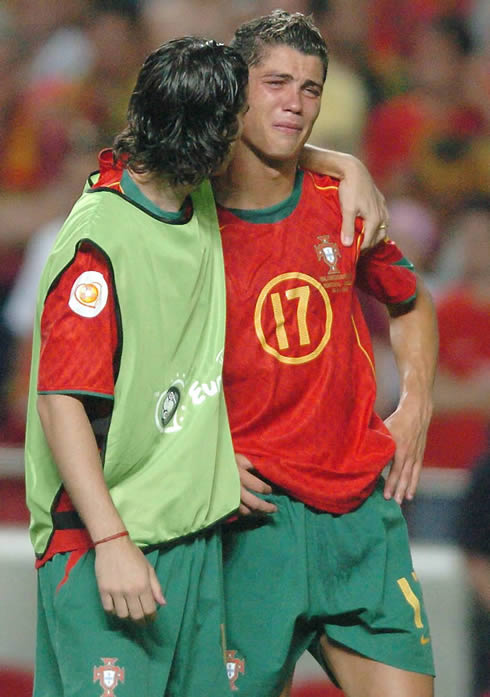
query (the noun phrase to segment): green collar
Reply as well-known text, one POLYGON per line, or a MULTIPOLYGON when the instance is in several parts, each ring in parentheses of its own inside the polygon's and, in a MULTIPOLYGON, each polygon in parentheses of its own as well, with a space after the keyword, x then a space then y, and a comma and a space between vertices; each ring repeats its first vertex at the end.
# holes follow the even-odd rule
POLYGON ((290 195, 283 201, 273 206, 259 209, 242 209, 228 208, 226 209, 239 218, 245 221, 257 224, 266 224, 280 221, 288 217, 295 209, 301 196, 304 173, 302 170, 298 169, 296 173, 294 186, 290 195))
POLYGON ((121 188, 125 195, 132 201, 152 214, 164 219, 168 223, 183 223, 188 222, 189 217, 188 212, 188 199, 184 202, 180 210, 176 212, 171 212, 163 210, 146 197, 125 169, 123 172, 121 180, 121 188))

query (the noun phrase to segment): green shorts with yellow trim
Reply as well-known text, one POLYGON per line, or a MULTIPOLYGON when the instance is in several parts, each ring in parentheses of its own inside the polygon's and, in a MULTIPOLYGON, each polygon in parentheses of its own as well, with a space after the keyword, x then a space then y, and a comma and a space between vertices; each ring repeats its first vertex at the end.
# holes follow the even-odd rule
POLYGON ((405 520, 398 503, 383 498, 384 481, 380 480, 373 494, 356 510, 347 514, 336 515, 315 511, 279 492, 261 497, 277 505, 278 511, 267 518, 242 518, 224 530, 224 567, 228 652, 239 668, 233 681, 241 697, 268 697, 279 694, 301 654, 308 649, 315 655, 322 635, 366 657, 404 670, 433 675, 434 669, 429 629, 420 586, 413 569, 405 520))
POLYGON ((213 532, 164 550, 154 550, 146 556, 156 570, 167 604, 158 609, 156 621, 141 625, 107 615, 102 608, 94 572, 94 550, 83 555, 71 570, 67 580, 60 586, 70 554, 58 554, 38 571, 38 612, 37 645, 34 697, 98 697, 105 695, 122 697, 229 697, 230 689, 225 663, 223 618, 224 614, 221 541, 219 532, 213 532))

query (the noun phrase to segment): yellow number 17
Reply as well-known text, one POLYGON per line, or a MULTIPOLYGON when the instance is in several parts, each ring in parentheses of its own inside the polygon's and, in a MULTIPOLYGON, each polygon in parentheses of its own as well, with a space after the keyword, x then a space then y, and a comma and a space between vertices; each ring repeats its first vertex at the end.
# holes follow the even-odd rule
MULTIPOLYGON (((288 300, 298 299, 297 312, 297 320, 300 343, 301 346, 307 345, 311 343, 310 337, 307 325, 307 310, 310 293, 310 289, 307 285, 286 290, 285 295, 288 300)), ((281 298, 279 293, 271 293, 271 299, 276 325, 276 333, 279 349, 282 350, 289 348, 289 342, 285 327, 285 321, 281 298)))

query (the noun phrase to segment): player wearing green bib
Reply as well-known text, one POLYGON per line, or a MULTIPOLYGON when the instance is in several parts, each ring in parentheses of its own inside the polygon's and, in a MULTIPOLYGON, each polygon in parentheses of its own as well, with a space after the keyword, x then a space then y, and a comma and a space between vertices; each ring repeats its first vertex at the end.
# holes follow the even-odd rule
POLYGON ((239 486, 221 385, 225 319, 225 294, 223 260, 213 196, 207 178, 223 165, 237 136, 246 98, 247 68, 235 51, 211 41, 188 38, 166 43, 147 57, 130 101, 127 127, 116 139, 113 152, 102 155, 100 174, 92 176, 57 238, 41 281, 35 330, 26 444, 26 482, 33 545, 38 558, 39 598, 38 638, 34 695, 38 697, 109 695, 212 697, 228 690, 225 666, 219 523, 239 506, 239 486), (101 362, 106 344, 111 346, 111 368, 101 362))

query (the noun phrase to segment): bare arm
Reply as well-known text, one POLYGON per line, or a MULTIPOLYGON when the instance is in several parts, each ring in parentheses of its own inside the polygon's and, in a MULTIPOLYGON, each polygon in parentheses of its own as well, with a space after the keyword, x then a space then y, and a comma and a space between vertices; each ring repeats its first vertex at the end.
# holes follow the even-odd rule
POLYGON ((343 244, 350 246, 354 238, 355 219, 358 215, 363 218, 365 222, 362 249, 373 246, 381 241, 386 235, 386 228, 389 220, 389 216, 384 197, 375 185, 370 173, 361 161, 352 155, 306 145, 300 159, 300 165, 308 169, 340 179, 339 196, 343 219, 341 237, 343 244))
POLYGON ((436 317, 431 296, 422 281, 418 278, 417 287, 417 296, 414 308, 408 312, 390 319, 390 338, 400 377, 400 399, 396 410, 385 421, 396 442, 396 452, 386 484, 384 493, 386 498, 394 498, 400 504, 405 498, 410 500, 414 497, 422 467, 427 433, 433 409, 432 394, 438 351, 438 335, 436 317))
MULTIPOLYGON (((84 408, 80 401, 70 396, 53 394, 38 396, 38 410, 43 428, 64 485, 75 507, 86 526, 92 540, 96 541, 125 530, 125 525, 113 503, 104 479, 102 466, 95 438, 84 408)), ((122 618, 130 618, 137 621, 152 617, 156 610, 156 603, 163 604, 164 600, 161 589, 153 568, 138 547, 126 536, 95 546, 95 571, 103 608, 108 612, 113 612, 122 618)))

